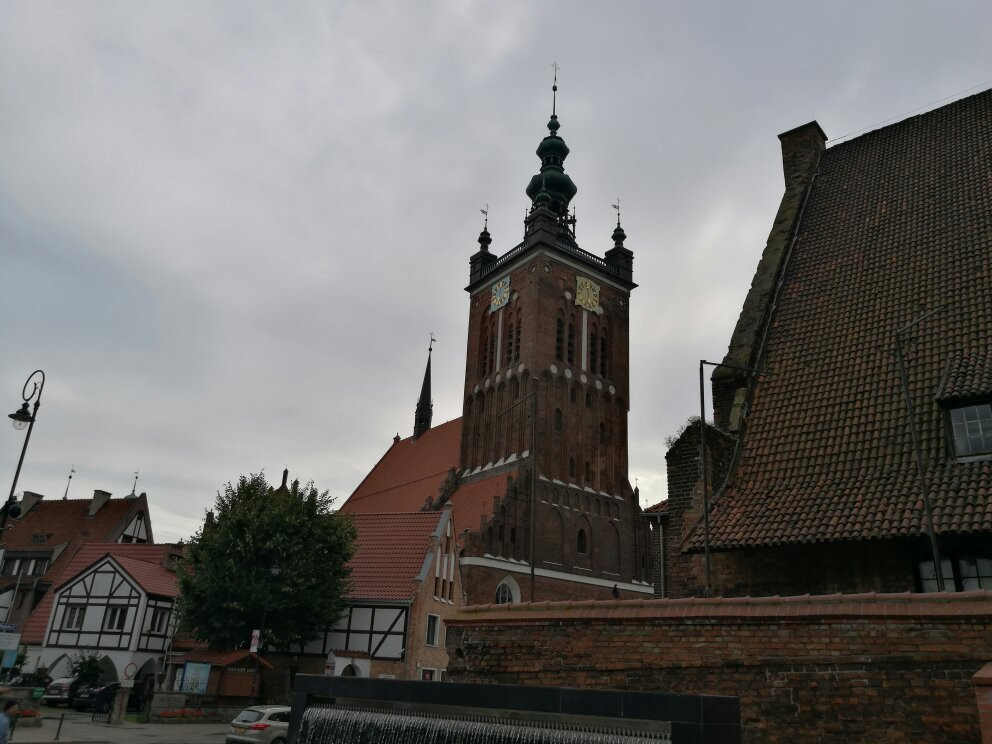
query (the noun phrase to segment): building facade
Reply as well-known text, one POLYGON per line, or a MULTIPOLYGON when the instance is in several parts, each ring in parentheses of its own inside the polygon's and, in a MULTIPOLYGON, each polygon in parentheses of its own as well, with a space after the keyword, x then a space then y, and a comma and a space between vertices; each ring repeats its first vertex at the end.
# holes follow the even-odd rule
POLYGON ((569 149, 560 136, 558 117, 553 113, 536 152, 542 164, 525 191, 532 204, 524 224, 524 239, 499 256, 490 250, 493 240, 486 227, 479 236, 479 248, 470 259, 469 310, 462 418, 430 429, 430 361, 410 440, 397 440, 341 509, 346 512, 435 510, 450 501, 459 532, 459 566, 467 603, 478 603, 652 595, 646 528, 628 478, 627 417, 629 406, 629 320, 633 256, 618 218, 609 248, 601 257, 578 246, 569 205, 577 190, 563 168, 569 149))
POLYGON ((669 535, 679 546, 668 554, 669 587, 675 596, 711 590, 724 595, 938 591, 937 562, 946 592, 992 588, 992 199, 992 91, 986 91, 833 146, 815 121, 780 135, 786 191, 722 366, 712 376, 715 428, 708 434, 708 476, 712 507, 708 523, 703 519, 698 425, 676 442, 669 454, 669 535))

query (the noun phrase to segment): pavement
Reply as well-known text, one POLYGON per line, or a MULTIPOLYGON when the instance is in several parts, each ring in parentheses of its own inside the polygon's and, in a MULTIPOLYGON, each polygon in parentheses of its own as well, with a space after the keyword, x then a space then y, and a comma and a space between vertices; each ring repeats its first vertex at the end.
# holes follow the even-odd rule
POLYGON ((230 727, 227 723, 202 724, 198 723, 174 724, 126 722, 122 725, 113 726, 106 723, 93 722, 89 714, 66 713, 59 732, 59 724, 62 713, 46 712, 42 727, 17 727, 10 739, 11 744, 116 744, 223 744, 230 727))

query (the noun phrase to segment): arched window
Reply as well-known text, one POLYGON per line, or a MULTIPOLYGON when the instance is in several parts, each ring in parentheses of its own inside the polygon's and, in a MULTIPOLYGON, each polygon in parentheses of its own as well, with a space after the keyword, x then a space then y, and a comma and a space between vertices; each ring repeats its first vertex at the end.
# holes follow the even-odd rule
POLYGON ((487 371, 491 372, 495 370, 498 357, 498 350, 496 347, 497 343, 495 322, 490 329, 489 355, 487 371))
POLYGON ((603 377, 607 377, 607 340, 605 330, 600 337, 600 367, 599 372, 603 377))
POLYGON ((558 435, 562 432, 563 422, 563 417, 562 412, 560 408, 556 408, 555 412, 554 423, 555 431, 558 435))
POLYGON ((564 361, 563 351, 564 345, 564 322, 562 318, 557 318, 556 335, 555 358, 560 361, 564 361))
POLYGON ((586 462, 584 465, 584 472, 585 482, 587 483, 591 482, 591 470, 590 463, 586 462))
POLYGON ((574 319, 570 319, 568 325, 567 350, 567 364, 574 364, 575 352, 575 330, 574 319))
POLYGON ((500 582, 496 588, 495 599, 495 604, 520 603, 520 590, 518 585, 514 579, 510 576, 505 576, 500 582))
POLYGON ((511 319, 507 332, 504 363, 505 365, 509 365, 514 360, 515 338, 515 326, 511 319))
POLYGON ((488 329, 483 328, 483 349, 479 367, 480 376, 486 374, 488 370, 489 348, 489 336, 488 329))
POLYGON ((582 554, 587 554, 587 538, 585 530, 580 529, 577 534, 577 538, 576 545, 577 553, 582 554))
POLYGON ((607 444, 607 429, 605 423, 601 422, 599 425, 599 441, 601 445, 607 444))
POLYGON ((585 404, 587 408, 591 408, 592 406, 592 396, 591 392, 587 392, 585 396, 585 404))
POLYGON ((594 374, 597 372, 598 364, 598 351, 597 334, 595 330, 590 332, 589 339, 589 371, 594 374))
POLYGON ((569 457, 569 476, 574 478, 576 475, 576 461, 574 457, 569 457))
POLYGON ((347 664, 343 669, 341 673, 341 677, 356 677, 360 676, 356 667, 352 664, 347 664))
POLYGON ((570 402, 576 402, 577 398, 577 389, 573 387, 570 391, 570 402))

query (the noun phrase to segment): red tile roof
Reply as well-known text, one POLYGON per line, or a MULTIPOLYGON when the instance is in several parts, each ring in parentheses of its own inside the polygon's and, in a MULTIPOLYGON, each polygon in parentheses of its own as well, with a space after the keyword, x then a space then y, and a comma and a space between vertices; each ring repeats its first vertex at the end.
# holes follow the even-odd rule
POLYGON ((113 556, 130 575, 143 586, 142 581, 148 581, 150 586, 159 591, 145 590, 164 596, 176 596, 176 585, 175 574, 158 565, 171 553, 176 550, 176 546, 169 544, 147 545, 98 543, 82 545, 69 561, 63 565, 59 574, 53 584, 53 589, 46 594, 30 616, 22 631, 22 643, 39 644, 43 642, 54 600, 55 590, 73 579, 86 569, 107 555, 113 556), (171 594, 166 591, 166 578, 158 569, 172 576, 171 594), (138 575, 130 574, 133 569, 138 575))
MULTIPOLYGON (((457 418, 429 430, 416 440, 409 438, 394 443, 341 508, 342 513, 357 514, 420 512, 432 501, 436 504, 443 484, 453 469, 457 472, 460 454, 461 419, 457 418)), ((516 477, 516 471, 512 470, 461 485, 448 497, 453 506, 453 518, 458 530, 468 529, 479 531, 483 517, 493 514, 493 503, 505 494, 507 477, 516 477)))
POLYGON ((664 514, 668 512, 669 506, 669 500, 666 499, 644 509, 643 508, 643 513, 654 514, 664 514))
POLYGON ((357 530, 356 551, 350 562, 352 586, 348 596, 354 600, 411 600, 417 587, 415 580, 422 570, 425 560, 432 549, 432 535, 436 530, 444 512, 428 512, 398 513, 349 514, 357 530))
POLYGON ((481 480, 475 481, 459 486, 450 497, 453 508, 453 519, 457 532, 467 529, 477 533, 481 528, 482 519, 493 515, 495 503, 505 495, 507 478, 517 478, 517 470, 503 472, 481 480))
POLYGON ((150 523, 146 496, 143 494, 136 498, 108 499, 94 516, 88 515, 92 499, 52 500, 42 499, 20 518, 9 520, 5 529, 4 548, 11 551, 24 550, 49 550, 66 543, 66 547, 49 568, 43 578, 47 582, 61 575, 63 567, 70 562, 79 546, 85 543, 114 542, 138 511, 144 511, 150 540, 150 523), (42 544, 35 541, 35 535, 45 535, 45 540, 42 544))
MULTIPOLYGON (((894 349, 894 328, 904 326, 928 310, 946 306, 906 334, 906 361, 938 533, 992 533, 992 461, 958 462, 949 454, 948 435, 936 398, 947 373, 945 394, 992 395, 989 358, 992 300, 992 91, 987 91, 824 150, 803 216, 767 337, 764 370, 752 393, 737 467, 725 495, 715 503, 710 522, 711 546, 721 548, 922 535, 926 524, 894 349)), ((698 549, 703 537, 698 527, 689 540, 698 549)))
POLYGON ((344 513, 412 512, 421 510, 428 501, 437 499, 441 485, 451 469, 458 467, 460 454, 461 419, 458 418, 430 429, 416 440, 408 438, 394 443, 340 509, 344 513))

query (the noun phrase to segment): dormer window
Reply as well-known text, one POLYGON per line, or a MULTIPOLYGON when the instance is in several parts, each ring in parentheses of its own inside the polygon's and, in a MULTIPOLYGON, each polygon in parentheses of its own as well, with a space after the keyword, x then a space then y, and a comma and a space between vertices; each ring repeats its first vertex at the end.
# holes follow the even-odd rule
POLYGON ((966 457, 980 455, 992 455, 992 404, 987 402, 978 404, 954 407, 949 410, 955 456, 966 457))

